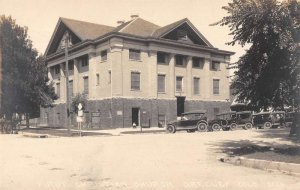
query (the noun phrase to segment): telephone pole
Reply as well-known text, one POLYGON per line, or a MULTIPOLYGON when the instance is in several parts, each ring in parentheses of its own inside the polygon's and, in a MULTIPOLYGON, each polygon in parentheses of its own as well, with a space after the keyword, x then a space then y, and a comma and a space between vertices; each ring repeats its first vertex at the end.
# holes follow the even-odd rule
POLYGON ((70 134, 70 108, 69 91, 69 74, 68 57, 68 52, 69 38, 69 34, 70 33, 66 32, 65 37, 65 68, 66 87, 66 114, 65 121, 66 127, 68 130, 69 136, 70 134))

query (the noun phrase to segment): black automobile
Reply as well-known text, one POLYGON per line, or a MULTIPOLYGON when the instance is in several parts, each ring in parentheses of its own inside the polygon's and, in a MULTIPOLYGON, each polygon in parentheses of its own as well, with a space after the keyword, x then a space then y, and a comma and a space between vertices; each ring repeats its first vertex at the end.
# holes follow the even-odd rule
POLYGON ((273 128, 281 126, 285 126, 285 112, 283 111, 277 111, 273 112, 263 112, 257 113, 253 115, 253 120, 255 127, 260 128, 269 128, 273 127, 273 128))
POLYGON ((252 122, 252 112, 250 111, 246 111, 236 112, 230 111, 232 112, 227 112, 216 115, 216 118, 208 122, 209 128, 210 129, 213 131, 226 130, 234 130, 238 128, 251 129, 253 125, 252 122))
POLYGON ((193 132, 198 131, 202 132, 207 131, 207 122, 206 111, 204 110, 194 110, 196 111, 192 111, 183 113, 182 114, 179 120, 173 121, 168 123, 167 126, 166 131, 169 133, 174 133, 177 131, 181 130, 185 130, 188 132, 193 132))

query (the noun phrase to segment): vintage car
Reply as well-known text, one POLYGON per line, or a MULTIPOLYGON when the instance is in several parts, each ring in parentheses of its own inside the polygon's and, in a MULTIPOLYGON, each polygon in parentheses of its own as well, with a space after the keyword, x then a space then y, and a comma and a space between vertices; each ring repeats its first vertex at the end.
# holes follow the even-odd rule
POLYGON ((168 123, 166 129, 167 132, 170 133, 174 133, 177 131, 181 130, 185 130, 188 132, 193 132, 198 131, 202 132, 207 131, 207 122, 206 111, 204 110, 194 110, 196 111, 191 111, 183 113, 179 119, 180 120, 173 121, 168 123))
POLYGON ((232 112, 227 112, 216 115, 216 117, 214 120, 210 120, 208 123, 209 127, 212 131, 227 130, 234 130, 238 128, 251 129, 253 125, 252 122, 252 112, 250 111, 233 112, 231 111, 232 112))
POLYGON ((285 126, 285 112, 283 111, 275 111, 273 112, 263 112, 257 113, 253 115, 253 122, 255 126, 255 127, 260 128, 269 128, 273 127, 273 128, 281 126, 285 126))

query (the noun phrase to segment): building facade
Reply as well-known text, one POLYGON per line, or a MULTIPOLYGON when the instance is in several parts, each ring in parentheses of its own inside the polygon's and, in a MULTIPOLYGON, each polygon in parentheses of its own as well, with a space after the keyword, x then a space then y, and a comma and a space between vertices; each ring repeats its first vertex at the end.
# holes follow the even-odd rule
MULTIPOLYGON (((88 101, 85 111, 87 119, 95 127, 129 127, 133 124, 145 126, 155 126, 159 123, 163 124, 174 119, 183 112, 198 109, 207 110, 207 114, 210 119, 218 112, 229 110, 230 101, 228 64, 233 53, 215 48, 209 42, 195 27, 187 18, 163 27, 158 26, 139 17, 134 17, 129 22, 122 22, 116 27, 112 27, 68 19, 60 18, 45 53, 48 67, 48 76, 53 83, 59 99, 54 102, 55 106, 51 108, 41 109, 41 120, 49 125, 64 125, 66 116, 66 86, 69 85, 69 95, 73 96, 78 93, 86 94, 88 101), (66 81, 66 55, 64 39, 67 35, 70 42, 68 46, 68 57, 69 82, 66 81)), ((73 113, 73 123, 75 117, 73 113)))

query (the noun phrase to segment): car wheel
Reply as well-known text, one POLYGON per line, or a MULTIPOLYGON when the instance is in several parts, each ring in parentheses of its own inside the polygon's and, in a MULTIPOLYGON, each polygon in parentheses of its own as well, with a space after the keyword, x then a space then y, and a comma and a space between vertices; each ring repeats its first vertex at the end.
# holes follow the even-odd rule
POLYGON ((217 123, 214 123, 212 126, 212 130, 215 131, 220 131, 221 130, 221 126, 217 123))
POLYGON ((268 128, 268 129, 272 127, 272 124, 270 122, 266 122, 264 125, 264 128, 268 128))
POLYGON ((252 129, 253 126, 252 123, 246 123, 245 126, 246 131, 247 130, 252 129))
POLYGON ((236 123, 232 123, 230 126, 231 131, 232 130, 236 130, 237 128, 237 124, 236 123))
POLYGON ((168 125, 166 129, 168 133, 175 133, 176 132, 176 128, 172 125, 168 125))
POLYGON ((201 132, 206 132, 207 130, 207 124, 205 123, 198 123, 197 126, 198 131, 201 132))

